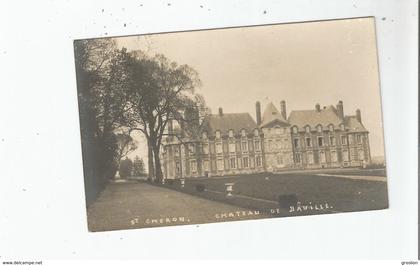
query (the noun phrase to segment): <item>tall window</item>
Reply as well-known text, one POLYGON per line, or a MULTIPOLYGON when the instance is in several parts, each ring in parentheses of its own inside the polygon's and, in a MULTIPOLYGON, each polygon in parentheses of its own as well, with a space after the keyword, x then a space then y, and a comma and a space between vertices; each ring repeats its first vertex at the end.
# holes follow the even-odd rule
POLYGON ((236 158, 230 158, 230 167, 233 169, 237 168, 236 167, 236 158))
POLYGON ((242 142, 242 151, 247 151, 248 150, 247 146, 247 142, 243 141, 245 142, 242 142))
POLYGON ((260 141, 255 141, 255 149, 256 151, 260 151, 261 150, 260 141))
POLYGON ((196 160, 191 160, 190 163, 190 168, 191 172, 195 173, 196 171, 197 173, 197 164, 196 160))
POLYGON ((210 171, 210 165, 208 160, 205 160, 203 163, 204 171, 206 172, 210 171))
POLYGON ((211 159, 211 169, 213 170, 217 170, 216 164, 217 164, 215 159, 211 159))
POLYGON ((306 138, 306 145, 309 147, 313 146, 312 145, 311 138, 306 138))
POLYGON ((336 140, 335 136, 330 136, 330 144, 331 146, 335 146, 336 144, 336 140))
POLYGON ((331 150, 331 162, 337 162, 338 161, 337 157, 337 153, 334 149, 332 152, 331 150))
POLYGON ((283 165, 283 156, 279 155, 277 157, 277 164, 279 165, 283 165))
POLYGON ((226 158, 224 160, 224 166, 225 170, 229 170, 230 166, 229 160, 230 159, 226 158))
POLYGON ((364 156, 364 150, 363 149, 359 149, 358 152, 358 157, 360 161, 363 161, 365 159, 364 156))
POLYGON ((179 146, 175 146, 174 148, 175 156, 178 157, 179 155, 179 146))
POLYGON ((324 145, 324 138, 322 137, 318 137, 318 145, 319 147, 323 147, 324 145))
POLYGON ((280 128, 275 128, 275 134, 278 135, 281 133, 280 128))
POLYGON ((242 168, 242 160, 243 159, 239 158, 237 160, 237 167, 238 169, 242 168))
POLYGON ((297 154, 295 154, 294 158, 295 156, 295 162, 297 163, 301 163, 301 156, 298 152, 297 154))
POLYGON ((189 146, 188 146, 190 154, 193 155, 195 154, 195 145, 193 144, 189 144, 189 146))
POLYGON ((342 145, 347 145, 347 136, 343 135, 341 137, 341 141, 342 145))
POLYGON ((324 151, 320 151, 319 155, 320 159, 320 163, 325 163, 326 162, 326 158, 325 153, 324 151))
POLYGON ((349 144, 353 144, 354 141, 352 140, 354 139, 353 136, 354 135, 349 134, 351 135, 348 135, 349 144))
POLYGON ((176 162, 176 172, 179 174, 181 171, 181 166, 180 162, 176 162))
POLYGON ((308 164, 313 164, 314 162, 314 157, 313 152, 309 152, 307 153, 308 159, 308 164))
POLYGON ((216 131, 216 138, 220 139, 219 138, 221 137, 221 132, 220 131, 216 131))
POLYGON ((217 162, 217 170, 223 170, 224 168, 224 166, 223 159, 218 159, 217 162))
POLYGON ((244 168, 248 168, 249 166, 249 162, 248 157, 243 157, 243 166, 244 168))
POLYGON ((222 144, 220 143, 216 143, 216 153, 220 154, 221 152, 222 154, 222 144))
POLYGON ((232 153, 236 152, 235 148, 236 146, 235 142, 229 142, 229 151, 232 153))
POLYGON ((272 150, 273 146, 273 141, 272 140, 268 140, 268 150, 272 150))
POLYGON ((281 149, 282 147, 282 143, 280 139, 277 139, 276 142, 276 147, 277 149, 281 149))
POLYGON ((295 148, 299 148, 299 139, 295 138, 296 139, 293 139, 294 146, 295 148))
POLYGON ((257 167, 261 167, 262 165, 262 161, 261 156, 257 156, 256 159, 256 165, 257 167))
POLYGON ((357 143, 360 144, 362 143, 362 139, 361 135, 357 135, 357 143))
POLYGON ((349 161, 349 154, 348 150, 344 150, 342 151, 343 157, 343 161, 349 161))

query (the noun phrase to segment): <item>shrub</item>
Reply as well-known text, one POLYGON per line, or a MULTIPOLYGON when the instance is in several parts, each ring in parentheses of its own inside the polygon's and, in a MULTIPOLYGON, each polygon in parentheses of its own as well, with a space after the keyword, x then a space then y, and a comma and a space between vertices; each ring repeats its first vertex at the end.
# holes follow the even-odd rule
POLYGON ((201 192, 203 192, 205 189, 205 185, 203 184, 196 184, 195 189, 196 187, 196 191, 201 192))

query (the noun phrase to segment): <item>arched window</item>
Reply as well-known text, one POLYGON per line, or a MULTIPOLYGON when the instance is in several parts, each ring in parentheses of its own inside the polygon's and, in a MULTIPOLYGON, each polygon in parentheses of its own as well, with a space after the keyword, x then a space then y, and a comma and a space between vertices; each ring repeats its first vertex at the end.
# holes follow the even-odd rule
POLYGON ((308 125, 305 127, 305 131, 308 133, 310 133, 310 129, 311 130, 309 125, 308 125))
POLYGON ((298 133, 298 129, 297 126, 294 126, 293 129, 292 129, 294 134, 297 134, 298 133))
POLYGON ((255 129, 254 132, 254 136, 259 136, 259 132, 258 129, 255 129))
POLYGON ((317 130, 320 134, 322 131, 322 125, 318 125, 317 128, 317 130))
POLYGON ((234 132, 231 128, 229 131, 229 136, 230 138, 234 137, 234 132))

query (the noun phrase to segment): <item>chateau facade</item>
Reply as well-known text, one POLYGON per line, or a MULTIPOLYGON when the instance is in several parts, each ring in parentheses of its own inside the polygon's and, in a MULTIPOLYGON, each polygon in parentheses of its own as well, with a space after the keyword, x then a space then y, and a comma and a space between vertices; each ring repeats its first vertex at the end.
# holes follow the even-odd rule
MULTIPOLYGON (((261 103, 256 102, 256 121, 247 113, 224 113, 220 107, 217 114, 211 114, 205 117, 199 136, 193 138, 168 136, 163 142, 162 156, 164 176, 169 179, 188 177, 204 177, 245 174, 263 172, 273 172, 290 169, 307 169, 353 167, 363 167, 371 163, 371 159, 368 132, 362 123, 361 113, 358 109, 354 116, 345 116, 342 100, 335 106, 321 107, 317 103, 314 109, 291 111, 287 118, 286 102, 281 100, 279 112, 272 102, 266 106, 261 116, 261 103)), ((171 123, 168 130, 173 131, 171 123)))

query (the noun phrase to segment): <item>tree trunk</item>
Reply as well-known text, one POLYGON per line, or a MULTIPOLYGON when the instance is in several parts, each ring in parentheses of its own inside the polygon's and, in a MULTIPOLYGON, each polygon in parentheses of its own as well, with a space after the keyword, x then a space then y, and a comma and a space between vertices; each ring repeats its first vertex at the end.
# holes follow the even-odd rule
POLYGON ((148 144, 148 180, 153 181, 155 177, 154 167, 153 156, 153 150, 152 145, 149 139, 147 140, 148 144))
POLYGON ((154 146, 153 152, 154 154, 155 168, 156 182, 161 182, 161 181, 163 177, 161 166, 160 158, 159 153, 160 155, 160 150, 159 146, 154 146))

